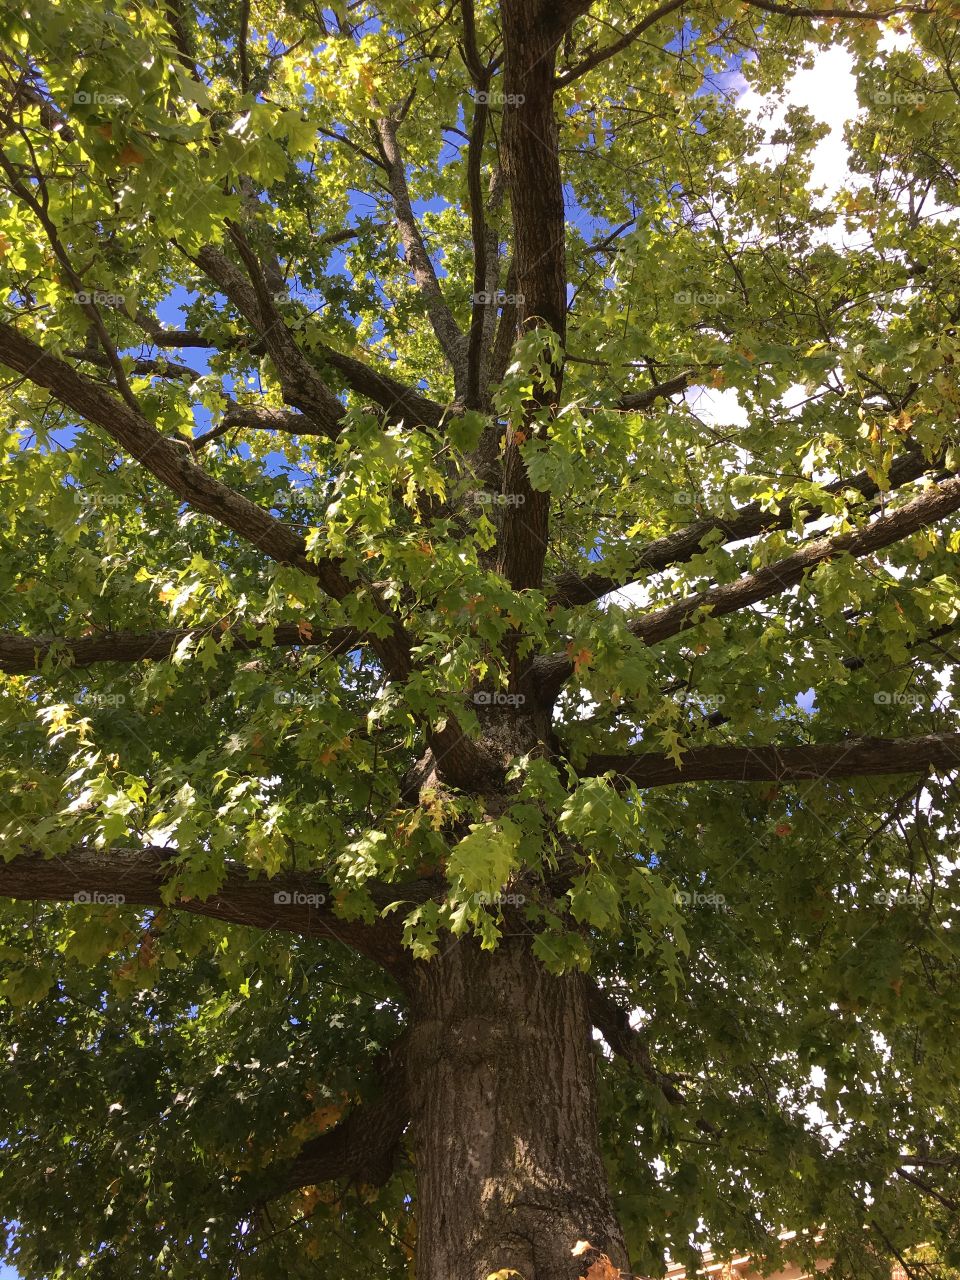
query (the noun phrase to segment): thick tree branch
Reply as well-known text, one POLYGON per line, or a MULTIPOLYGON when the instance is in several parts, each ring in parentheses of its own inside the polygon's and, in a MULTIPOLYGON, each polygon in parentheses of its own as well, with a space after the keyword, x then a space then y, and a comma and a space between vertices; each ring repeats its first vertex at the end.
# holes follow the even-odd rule
POLYGON ((496 219, 507 189, 502 167, 498 162, 490 175, 485 220, 485 245, 483 257, 486 275, 483 287, 488 300, 482 315, 479 347, 480 355, 480 404, 484 407, 489 405, 492 388, 502 379, 502 374, 494 374, 497 356, 495 342, 498 319, 498 309, 502 303, 504 307, 510 306, 509 289, 500 292, 500 235, 496 219), (494 298, 493 306, 488 302, 494 298))
MULTIPOLYGON (((217 344, 212 340, 195 331, 168 329, 148 311, 139 308, 132 319, 134 324, 150 338, 150 344, 157 347, 215 349, 217 344)), ((127 319, 131 318, 123 305, 116 302, 114 309, 127 319)))
POLYGON ((652 406, 657 400, 679 394, 689 387, 696 375, 696 370, 687 370, 664 382, 643 390, 624 394, 618 399, 613 407, 618 410, 627 411, 644 410, 652 406))
MULTIPOLYGON (((438 427, 444 415, 443 407, 407 387, 396 379, 375 370, 353 357, 344 355, 323 344, 317 344, 314 349, 321 360, 340 374, 351 388, 383 407, 392 418, 401 417, 409 424, 423 423, 438 427)), ((263 317, 253 286, 219 248, 210 245, 202 248, 196 256, 196 263, 259 334, 264 335, 270 325, 263 317)), ((297 382, 306 377, 320 377, 295 345, 284 343, 280 358, 292 361, 286 387, 283 369, 278 367, 285 396, 288 390, 295 397, 297 382)), ((337 401, 338 424, 344 412, 343 406, 337 401)))
MULTIPOLYGON (((488 309, 495 306, 495 299, 487 297, 487 259, 488 237, 483 205, 482 176, 482 158, 487 116, 486 90, 489 83, 489 77, 484 68, 476 84, 480 93, 474 107, 467 161, 467 174, 474 262, 472 311, 468 344, 465 402, 467 409, 479 408, 481 396, 481 373, 483 361, 483 341, 486 328, 485 319, 488 309)), ((463 8, 466 29, 466 16, 471 0, 465 0, 463 8)))
POLYGON ((355 1184, 378 1187, 386 1183, 396 1167, 404 1131, 410 1119, 405 1060, 406 1040, 402 1037, 380 1058, 376 1096, 355 1104, 335 1127, 305 1143, 283 1176, 279 1189, 280 1193, 332 1180, 347 1180, 355 1184))
POLYGON ((673 1077, 658 1070, 652 1062, 647 1044, 640 1032, 631 1026, 628 1011, 619 1006, 614 999, 600 989, 595 982, 588 980, 586 984, 589 1017, 593 1025, 601 1034, 613 1052, 639 1067, 644 1076, 662 1090, 669 1101, 679 1103, 685 1101, 684 1097, 676 1087, 673 1077))
POLYGON ((767 12, 792 17, 800 17, 818 19, 849 19, 875 22, 886 21, 894 17, 906 14, 928 14, 936 11, 933 5, 907 3, 884 10, 829 8, 814 8, 776 3, 776 0, 743 0, 751 7, 767 12))
POLYGON ((403 420, 408 427, 423 424, 433 427, 440 427, 446 412, 445 407, 422 395, 391 376, 376 370, 356 358, 342 353, 322 343, 317 343, 314 348, 320 360, 340 374, 351 389, 366 397, 385 410, 389 421, 403 420))
POLYGON ((693 747, 682 753, 679 766, 670 755, 649 752, 621 755, 592 755, 579 770, 581 776, 597 776, 613 771, 617 785, 632 783, 644 789, 697 781, 766 782, 770 781, 813 780, 921 772, 933 768, 946 772, 960 769, 960 733, 941 733, 901 739, 849 738, 835 743, 786 747, 766 745, 693 747))
POLYGON ((272 647, 328 647, 331 653, 345 653, 363 643, 365 639, 360 632, 344 627, 323 632, 301 624, 281 623, 270 629, 267 624, 258 624, 265 629, 260 635, 245 636, 225 623, 221 625, 186 629, 168 629, 149 632, 109 632, 81 638, 55 637, 34 637, 0 633, 0 669, 9 674, 30 674, 39 671, 50 656, 72 667, 80 668, 107 662, 129 663, 164 660, 185 640, 197 642, 210 635, 222 640, 229 635, 229 647, 223 652, 246 652, 272 647))
POLYGON ((894 544, 960 509, 960 477, 954 477, 934 486, 888 515, 881 516, 855 532, 819 539, 805 545, 792 554, 730 583, 692 594, 672 605, 647 613, 629 624, 630 631, 647 644, 657 643, 678 633, 690 622, 707 617, 719 617, 740 610, 771 596, 778 595, 801 582, 807 573, 818 566, 843 555, 859 558, 894 544))
POLYGON ((44 129, 59 136, 65 142, 74 142, 76 133, 59 110, 39 89, 36 82, 40 77, 30 67, 22 68, 4 58, 2 64, 5 70, 9 70, 12 76, 19 76, 19 80, 13 78, 9 86, 11 91, 11 110, 22 108, 25 105, 39 108, 40 124, 44 129), (30 79, 32 74, 36 80, 30 79))
MULTIPOLYGON (((102 430, 163 483, 172 493, 198 510, 209 515, 278 562, 294 565, 318 580, 330 595, 341 600, 353 589, 332 560, 309 561, 303 540, 258 506, 215 479, 189 460, 187 448, 164 437, 146 420, 102 386, 82 377, 73 367, 51 355, 12 326, 0 322, 0 361, 52 393, 57 400, 102 430)), ((408 662, 400 663, 405 675, 408 662)))
MULTIPOLYGON (((691 594, 673 604, 644 614, 627 624, 631 633, 647 645, 659 643, 708 618, 716 618, 738 611, 772 596, 781 594, 802 581, 806 574, 818 566, 843 555, 862 557, 896 543, 960 509, 960 477, 953 477, 933 486, 889 515, 879 517, 861 529, 851 533, 821 539, 808 543, 789 556, 723 585, 691 594)), ((572 664, 566 656, 548 655, 535 662, 535 679, 542 697, 554 696, 572 671, 572 664)))
MULTIPOLYGON (((317 580, 330 597, 340 601, 354 592, 355 586, 345 578, 337 562, 327 558, 308 559, 304 541, 259 507, 210 476, 188 459, 186 449, 162 436, 156 429, 103 387, 82 378, 72 367, 52 356, 14 328, 0 322, 0 361, 52 392, 56 398, 108 434, 182 500, 226 526, 276 561, 294 566, 317 580)), ((457 785, 471 785, 488 771, 490 763, 477 744, 468 738, 453 717, 448 717, 442 729, 426 732, 446 776, 457 785)), ((390 625, 387 635, 370 640, 372 647, 392 680, 405 680, 413 670, 409 643, 401 624, 380 600, 372 586, 365 587, 390 625)))
POLYGON ((518 335, 519 311, 516 301, 516 272, 514 263, 511 259, 507 268, 504 290, 506 296, 498 320, 495 325, 488 371, 488 385, 495 387, 503 380, 510 362, 513 346, 518 335))
MULTIPOLYGON (((229 231, 249 275, 255 301, 249 318, 255 321, 259 332, 280 376, 284 400, 312 417, 328 438, 335 439, 339 433, 344 409, 341 403, 299 349, 291 332, 281 317, 262 268, 239 226, 230 223, 229 231)), ((197 258, 202 261, 205 249, 197 258)))
POLYGON ((247 429, 276 431, 304 436, 319 436, 326 437, 327 433, 308 415, 288 410, 277 409, 269 406, 242 406, 232 403, 217 426, 194 438, 192 442, 194 448, 199 449, 232 430, 247 429))
POLYGON ((157 327, 147 331, 151 340, 151 344, 160 348, 193 348, 214 349, 217 345, 211 340, 196 332, 187 330, 171 330, 157 327))
MULTIPOLYGON (((269 880, 251 878, 251 872, 241 865, 227 862, 222 886, 205 900, 175 897, 165 904, 177 879, 180 850, 155 846, 137 850, 119 849, 92 852, 80 847, 50 858, 35 850, 2 850, 7 861, 0 861, 0 896, 29 901, 99 903, 119 895, 121 905, 162 907, 265 930, 287 932, 304 937, 334 940, 375 960, 392 972, 400 971, 406 963, 398 928, 390 919, 370 925, 340 919, 333 910, 333 892, 321 876, 308 873, 286 873, 269 880)), ((400 899, 425 900, 436 887, 426 881, 407 886, 374 886, 370 892, 379 907, 400 899)))
MULTIPOLYGON (((642 572, 659 572, 673 565, 687 562, 703 550, 705 537, 719 530, 724 536, 724 541, 735 541, 761 535, 765 532, 792 527, 798 506, 803 510, 807 523, 820 518, 824 509, 818 505, 786 499, 776 512, 764 509, 758 501, 747 505, 730 517, 705 517, 637 549, 633 566, 625 581, 634 581, 642 572)), ((552 604, 575 605, 590 602, 625 584, 624 579, 606 574, 601 569, 583 576, 568 572, 557 577, 550 599, 552 604)), ((910 449, 895 460, 889 469, 888 484, 890 490, 897 489, 940 467, 943 455, 928 461, 920 449, 910 449)), ((862 471, 846 479, 838 480, 824 486, 825 493, 838 494, 851 489, 869 500, 881 492, 874 473, 862 471)))
MULTIPOLYGON (((918 637, 905 646, 911 654, 928 645, 946 656, 945 652, 937 643, 940 639, 955 634, 960 623, 960 618, 918 637)), ((578 730, 588 732, 608 727, 609 707, 600 713, 577 721, 578 730)), ((703 727, 716 728, 729 722, 730 717, 719 710, 703 717, 703 727)), ((841 660, 841 665, 849 671, 861 670, 868 665, 868 659, 858 656, 847 656, 841 660)), ((695 692, 689 684, 682 682, 660 689, 664 696, 679 692, 695 692)), ((617 704, 616 712, 625 716, 628 721, 636 718, 631 713, 631 702, 617 704)))

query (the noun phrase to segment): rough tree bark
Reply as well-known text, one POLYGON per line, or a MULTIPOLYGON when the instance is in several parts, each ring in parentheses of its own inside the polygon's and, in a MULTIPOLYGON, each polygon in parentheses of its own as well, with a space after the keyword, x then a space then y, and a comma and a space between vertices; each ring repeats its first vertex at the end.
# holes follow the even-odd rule
POLYGON ((580 974, 552 977, 533 956, 528 936, 512 936, 493 953, 482 952, 474 942, 464 939, 432 963, 419 965, 414 978, 408 1070, 418 1194, 418 1280, 485 1280, 494 1272, 536 1280, 577 1280, 606 1253, 613 1266, 630 1271, 622 1233, 612 1206, 599 1147, 595 1071, 584 980, 580 974), (595 1248, 573 1252, 581 1240, 595 1248))

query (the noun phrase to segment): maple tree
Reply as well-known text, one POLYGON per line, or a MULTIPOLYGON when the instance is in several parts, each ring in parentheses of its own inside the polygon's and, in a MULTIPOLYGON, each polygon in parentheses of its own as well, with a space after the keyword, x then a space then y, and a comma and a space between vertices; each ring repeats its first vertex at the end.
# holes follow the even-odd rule
POLYGON ((409 4, 399 0, 212 0, 209 5, 37 0, 0 16, 0 365, 4 370, 0 659, 1 1210, 9 1258, 26 1280, 313 1276, 552 1280, 662 1274, 665 1260, 749 1251, 761 1266, 828 1256, 843 1277, 960 1265, 960 1066, 955 689, 960 408, 960 12, 948 3, 554 0, 409 4), (847 130, 851 169, 838 194, 812 185, 812 154, 827 129, 794 104, 771 134, 738 103, 731 75, 775 102, 798 70, 835 45, 848 51, 861 108, 847 130), (702 413, 700 392, 735 394, 742 421, 702 413))

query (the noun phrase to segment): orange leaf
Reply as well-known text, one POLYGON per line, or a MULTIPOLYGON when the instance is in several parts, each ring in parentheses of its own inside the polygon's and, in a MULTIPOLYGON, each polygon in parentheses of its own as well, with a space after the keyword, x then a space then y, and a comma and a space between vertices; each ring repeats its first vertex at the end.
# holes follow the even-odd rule
POLYGON ((788 822, 778 823, 775 829, 775 834, 779 837, 783 837, 789 835, 792 831, 792 826, 788 822))
POLYGON ((567 648, 567 652, 573 664, 575 673, 579 674, 580 670, 588 666, 592 660, 594 655, 592 651, 585 647, 579 649, 575 649, 574 645, 570 644, 567 648))
POLYGON ((338 1123, 344 1111, 344 1107, 333 1104, 330 1104, 316 1108, 309 1117, 312 1130, 318 1133, 338 1123))
POLYGON ((146 158, 146 154, 142 152, 132 143, 126 143, 120 151, 117 158, 119 164, 124 165, 138 165, 143 163, 146 158))
POLYGON ((297 624, 300 637, 306 640, 312 639, 313 633, 313 626, 308 620, 302 619, 297 624))
POLYGON ((602 1254, 598 1260, 591 1265, 586 1273, 585 1280, 620 1280, 621 1274, 620 1270, 614 1266, 607 1254, 602 1254))
POLYGON ((607 1254, 601 1253, 595 1246, 584 1240, 576 1241, 576 1243, 571 1251, 573 1257, 581 1257, 585 1254, 596 1251, 600 1255, 589 1267, 585 1275, 585 1280, 620 1280, 621 1274, 619 1268, 615 1267, 607 1254))

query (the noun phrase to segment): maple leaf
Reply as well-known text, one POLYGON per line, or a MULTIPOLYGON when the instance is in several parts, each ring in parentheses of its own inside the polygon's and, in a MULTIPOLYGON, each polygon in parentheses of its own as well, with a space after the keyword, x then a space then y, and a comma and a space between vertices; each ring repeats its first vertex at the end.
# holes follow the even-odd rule
POLYGON ((588 667, 593 658, 594 654, 590 649, 583 647, 577 649, 572 642, 567 648, 567 653, 573 663, 574 671, 577 675, 582 668, 588 667))

